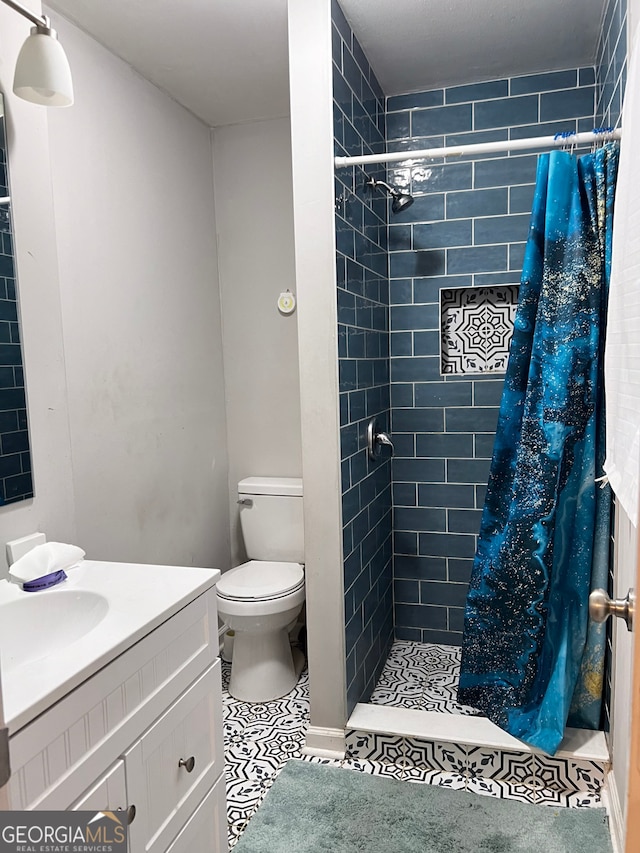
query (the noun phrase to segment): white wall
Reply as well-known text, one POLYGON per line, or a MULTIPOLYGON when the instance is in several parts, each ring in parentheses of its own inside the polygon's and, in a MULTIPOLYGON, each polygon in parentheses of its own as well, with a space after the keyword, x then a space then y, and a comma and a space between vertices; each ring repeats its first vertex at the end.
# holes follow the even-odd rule
POLYGON ((246 559, 238 524, 236 484, 246 476, 302 476, 298 358, 297 314, 281 315, 276 307, 279 294, 286 289, 295 290, 290 124, 288 118, 216 128, 213 132, 215 198, 221 295, 223 315, 223 342, 228 439, 232 561, 235 566, 246 559))
POLYGON ((346 718, 346 697, 340 460, 339 435, 336 282, 334 213, 332 82, 330 4, 325 0, 289 0, 289 51, 297 281, 299 300, 298 323, 300 340, 301 412, 302 421, 308 647, 310 677, 311 723, 306 743, 313 748, 343 749, 346 718))
MULTIPOLYGON (((14 97, 11 90, 13 73, 18 52, 29 31, 29 22, 2 4, 0 8, 0 90, 4 93, 17 269, 35 494, 34 499, 0 508, 0 578, 6 571, 4 542, 39 529, 45 531, 53 539, 75 542, 76 536, 70 457, 70 442, 57 258, 52 202, 46 110, 14 97)), ((27 2, 28 7, 39 14, 39 3, 27 2)))
MULTIPOLYGON (((629 767, 629 750, 631 730, 632 682, 633 672, 633 636, 629 633, 623 620, 614 618, 613 633, 612 687, 611 728, 609 739, 612 757, 612 771, 613 781, 612 790, 613 826, 619 841, 622 841, 622 828, 626 820, 627 795, 629 767)), ((621 507, 616 505, 616 517, 614 555, 614 597, 625 598, 629 590, 636 585, 637 543, 637 531, 621 507)), ((630 56, 634 37, 640 17, 640 0, 628 0, 628 56, 630 56)))
MULTIPOLYGON (((51 14, 73 69, 76 103, 72 108, 49 113, 50 152, 57 234, 73 484, 76 506, 76 540, 92 558, 207 566, 229 567, 226 436, 211 153, 209 129, 76 27, 51 14)), ((27 369, 28 392, 39 378, 27 369)))
MULTIPOLYGON (((610 745, 612 757, 612 770, 615 781, 615 808, 621 812, 620 819, 626 818, 626 804, 629 768, 629 748, 631 729, 632 683, 633 669, 633 635, 629 633, 623 620, 614 618, 613 631, 612 694, 610 745)), ((636 530, 622 508, 617 504, 616 509, 615 544, 614 597, 625 598, 630 588, 635 587, 636 563, 636 530)))

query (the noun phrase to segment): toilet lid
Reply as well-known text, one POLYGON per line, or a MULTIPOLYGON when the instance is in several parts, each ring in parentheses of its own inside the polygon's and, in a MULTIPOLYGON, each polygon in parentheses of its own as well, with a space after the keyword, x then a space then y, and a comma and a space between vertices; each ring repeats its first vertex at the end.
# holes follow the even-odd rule
POLYGON ((257 561, 250 561, 223 574, 216 586, 217 592, 222 598, 242 600, 250 599, 255 600, 262 600, 280 597, 300 589, 304 584, 304 573, 303 566, 297 563, 257 561))

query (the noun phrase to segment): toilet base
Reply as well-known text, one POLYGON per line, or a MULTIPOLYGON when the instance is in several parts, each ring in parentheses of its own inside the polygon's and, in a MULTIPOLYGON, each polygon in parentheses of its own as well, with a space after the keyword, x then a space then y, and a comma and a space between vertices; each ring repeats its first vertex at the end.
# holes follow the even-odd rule
POLYGON ((241 701, 256 703, 261 703, 280 698, 290 692, 297 682, 304 663, 304 656, 300 650, 291 648, 288 632, 284 628, 268 633, 251 633, 237 630, 235 635, 230 680, 228 691, 231 696, 241 701))

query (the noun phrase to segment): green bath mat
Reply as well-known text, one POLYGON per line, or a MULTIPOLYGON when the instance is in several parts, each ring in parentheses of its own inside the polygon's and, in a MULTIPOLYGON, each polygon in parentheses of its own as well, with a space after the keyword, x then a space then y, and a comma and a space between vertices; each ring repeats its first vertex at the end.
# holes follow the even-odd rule
POLYGON ((234 849, 234 853, 370 853, 610 853, 611 846, 605 809, 571 809, 532 805, 433 786, 382 778, 359 772, 290 759, 280 774, 234 849))

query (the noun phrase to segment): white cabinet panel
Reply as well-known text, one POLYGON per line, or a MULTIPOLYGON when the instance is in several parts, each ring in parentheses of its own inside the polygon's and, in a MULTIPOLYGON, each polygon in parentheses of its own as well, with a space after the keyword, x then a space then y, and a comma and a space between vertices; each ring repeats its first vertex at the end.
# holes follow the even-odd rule
POLYGON ((225 780, 224 776, 219 778, 216 784, 208 794, 168 849, 167 853, 224 853, 228 850, 227 833, 225 780))
POLYGON ((222 773, 224 765, 220 672, 219 660, 203 674, 157 721, 125 755, 127 788, 130 804, 136 805, 136 818, 130 829, 130 848, 137 853, 164 853, 182 826, 222 773), (180 765, 180 761, 188 762, 194 758, 193 770, 180 765))
POLYGON ((127 805, 124 760, 119 760, 93 785, 75 802, 70 806, 69 810, 121 811, 125 809, 127 805))

